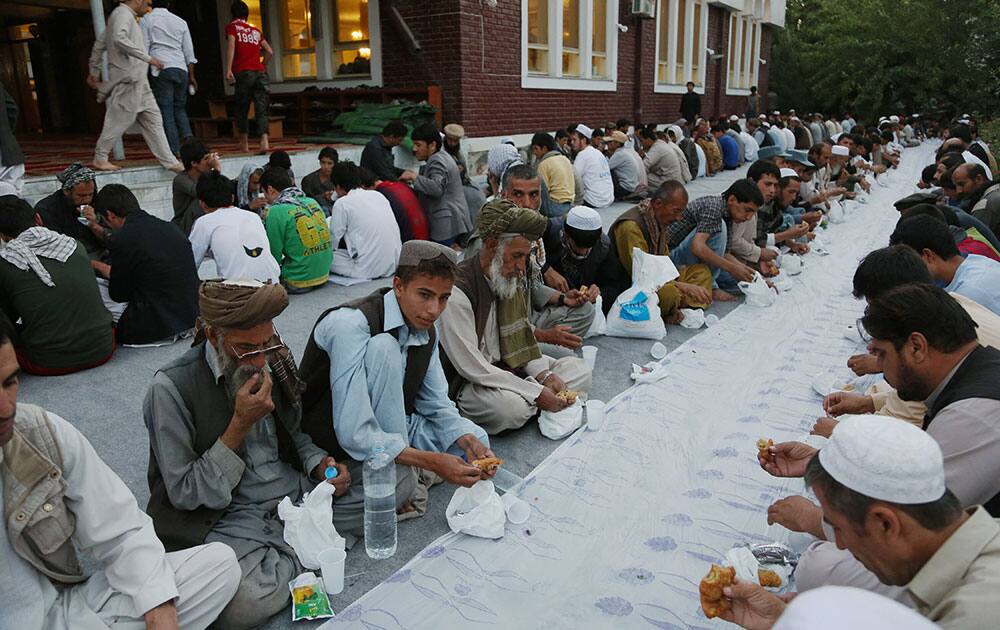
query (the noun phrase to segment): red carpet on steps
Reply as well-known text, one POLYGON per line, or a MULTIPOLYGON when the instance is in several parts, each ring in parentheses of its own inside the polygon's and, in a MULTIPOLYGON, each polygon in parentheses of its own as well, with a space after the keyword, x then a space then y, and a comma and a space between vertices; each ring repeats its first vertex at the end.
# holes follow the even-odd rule
MULTIPOLYGON (((97 136, 71 135, 21 135, 17 139, 26 157, 26 177, 58 174, 69 164, 79 161, 89 165, 92 161, 97 136)), ((141 136, 130 135, 125 137, 124 149, 125 160, 113 162, 123 167, 133 167, 159 164, 150 152, 141 136)), ((252 156, 256 153, 241 153, 238 148, 238 142, 231 138, 210 139, 207 143, 210 148, 217 151, 225 158, 240 155, 252 156)), ((317 145, 301 144, 294 137, 270 141, 271 150, 283 150, 288 152, 313 151, 318 152, 321 147, 317 145)), ((256 145, 251 141, 251 149, 256 145)))

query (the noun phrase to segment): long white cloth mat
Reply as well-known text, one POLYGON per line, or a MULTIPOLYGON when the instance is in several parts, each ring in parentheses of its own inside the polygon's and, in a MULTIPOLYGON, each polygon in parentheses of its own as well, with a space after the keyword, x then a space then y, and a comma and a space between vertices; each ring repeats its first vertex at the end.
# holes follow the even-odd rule
POLYGON ((788 540, 788 531, 766 525, 766 508, 778 498, 803 491, 801 482, 772 479, 757 465, 755 441, 762 436, 782 440, 803 437, 823 410, 810 382, 817 373, 837 371, 847 376, 845 359, 863 346, 846 338, 843 331, 861 316, 864 305, 851 296, 851 279, 860 257, 885 244, 898 215, 891 202, 911 192, 921 167, 931 159, 929 146, 908 150, 886 187, 874 184, 869 204, 857 208, 844 223, 822 232, 830 256, 809 255, 792 288, 768 308, 738 307, 718 324, 691 339, 663 360, 666 379, 629 388, 609 404, 605 423, 599 431, 582 430, 569 438, 528 478, 519 495, 532 506, 532 517, 525 525, 508 525, 504 539, 493 541, 451 534, 441 537, 400 570, 322 627, 375 629, 560 628, 707 628, 726 624, 707 620, 700 610, 697 582, 734 544, 788 540))

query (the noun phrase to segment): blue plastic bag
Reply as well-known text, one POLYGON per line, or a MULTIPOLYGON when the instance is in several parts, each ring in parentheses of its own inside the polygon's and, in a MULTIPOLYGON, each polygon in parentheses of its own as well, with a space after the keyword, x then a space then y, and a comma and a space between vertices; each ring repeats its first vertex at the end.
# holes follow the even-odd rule
POLYGON ((623 320, 639 322, 650 321, 650 315, 647 303, 649 297, 641 291, 636 294, 634 298, 628 302, 621 305, 620 315, 623 320))

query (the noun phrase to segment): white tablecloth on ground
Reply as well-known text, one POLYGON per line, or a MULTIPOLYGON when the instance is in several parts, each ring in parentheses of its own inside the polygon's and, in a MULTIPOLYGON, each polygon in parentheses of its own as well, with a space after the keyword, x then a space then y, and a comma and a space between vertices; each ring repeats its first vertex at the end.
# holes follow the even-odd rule
POLYGON ((786 529, 766 525, 766 509, 776 499, 803 491, 801 481, 772 479, 756 463, 756 439, 800 439, 822 413, 820 397, 810 388, 814 375, 830 370, 847 377, 846 358, 864 346, 846 338, 843 331, 863 314, 863 303, 851 297, 851 279, 860 257, 885 244, 898 216, 891 203, 912 191, 921 167, 931 159, 930 146, 908 150, 886 186, 873 185, 870 203, 857 207, 846 223, 832 226, 821 235, 831 256, 807 255, 804 270, 773 306, 764 309, 742 306, 662 360, 667 377, 655 383, 633 386, 610 403, 602 429, 578 431, 538 467, 518 493, 533 509, 526 525, 508 525, 505 537, 495 541, 451 534, 441 537, 390 578, 325 624, 324 628, 444 629, 459 628, 705 628, 726 625, 705 619, 700 607, 697 584, 712 562, 719 562, 727 550, 737 544, 789 540, 786 529))

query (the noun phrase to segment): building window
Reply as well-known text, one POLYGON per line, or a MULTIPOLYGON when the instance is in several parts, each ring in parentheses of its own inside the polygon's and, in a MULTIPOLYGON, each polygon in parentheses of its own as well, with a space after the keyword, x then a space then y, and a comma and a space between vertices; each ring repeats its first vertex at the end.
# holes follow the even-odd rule
POLYGON ((683 92, 688 81, 695 83, 697 91, 702 92, 705 82, 707 34, 709 8, 706 0, 658 0, 656 19, 656 92, 683 92))
POLYGON ((528 50, 527 69, 528 73, 537 74, 548 74, 549 66, 549 37, 548 2, 544 0, 528 0, 527 7, 527 20, 528 24, 527 45, 528 50))
POLYGON ((312 18, 309 0, 281 0, 281 6, 281 54, 283 75, 286 79, 311 78, 316 77, 316 64, 315 45, 312 32, 312 18))
POLYGON ((522 86, 528 88, 543 88, 589 90, 615 90, 618 0, 522 0, 522 86))
POLYGON ((761 23, 753 19, 753 16, 733 13, 730 17, 729 30, 729 45, 727 57, 727 94, 749 94, 749 88, 757 84, 759 65, 758 60, 760 51, 761 23))
POLYGON ((368 0, 335 0, 334 24, 333 65, 334 74, 338 76, 371 76, 371 54, 368 0))

